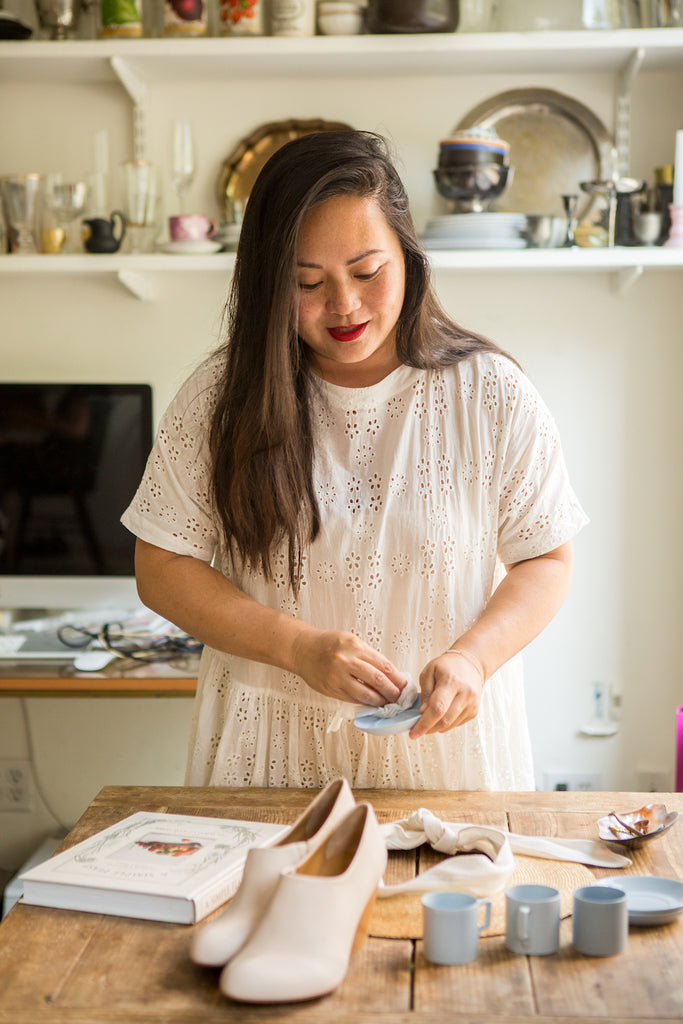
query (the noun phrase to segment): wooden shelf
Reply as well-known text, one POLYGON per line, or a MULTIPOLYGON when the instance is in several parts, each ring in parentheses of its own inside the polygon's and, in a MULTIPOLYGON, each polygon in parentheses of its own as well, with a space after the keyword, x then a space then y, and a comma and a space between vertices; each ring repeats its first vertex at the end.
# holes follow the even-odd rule
MULTIPOLYGON (((427 250, 434 269, 473 270, 489 269, 502 270, 535 270, 612 271, 637 266, 649 269, 683 269, 683 247, 636 247, 549 249, 533 248, 517 250, 487 249, 427 250)), ((223 275, 234 268, 235 253, 220 253, 213 255, 169 255, 163 254, 137 255, 0 255, 0 275, 90 275, 118 273, 165 274, 214 271, 223 275)))
MULTIPOLYGON (((121 83, 135 102, 137 142, 144 144, 145 102, 149 84, 293 76, 304 77, 451 74, 594 72, 625 75, 637 64, 640 70, 683 68, 683 28, 591 31, 467 34, 324 36, 296 39, 278 37, 67 41, 36 40, 0 42, 0 81, 15 82, 86 83, 108 81, 121 83)), ((432 266, 438 271, 596 271, 616 273, 620 288, 637 278, 645 270, 683 268, 683 247, 584 250, 467 250, 431 251, 432 266)), ((204 256, 154 255, 74 255, 0 256, 0 274, 65 275, 113 274, 138 299, 154 299, 157 274, 232 272, 234 253, 204 256)))
POLYGON ((321 36, 299 39, 269 37, 245 38, 165 39, 66 41, 35 40, 0 42, 0 80, 63 81, 77 82, 115 81, 118 76, 111 60, 124 61, 132 74, 142 82, 170 82, 237 77, 271 78, 289 74, 301 77, 376 75, 521 73, 540 72, 603 72, 613 74, 625 70, 634 53, 643 50, 642 70, 680 67, 683 63, 683 28, 604 31, 405 35, 321 36))
MULTIPOLYGON (((639 247, 499 250, 491 249, 429 250, 429 257, 434 270, 463 272, 510 271, 615 272, 622 275, 639 274, 645 270, 683 270, 683 248, 664 246, 651 248, 639 247)), ((0 278, 5 275, 66 276, 114 275, 138 298, 153 299, 155 295, 155 279, 160 275, 216 272, 224 276, 233 270, 235 257, 233 253, 191 256, 160 254, 138 255, 0 255, 0 278)))

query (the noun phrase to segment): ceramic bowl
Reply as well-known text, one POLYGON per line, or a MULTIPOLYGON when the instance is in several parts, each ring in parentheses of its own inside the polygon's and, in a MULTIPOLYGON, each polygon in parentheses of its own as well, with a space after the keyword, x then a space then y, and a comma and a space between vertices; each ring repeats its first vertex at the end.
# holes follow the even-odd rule
POLYGON ((645 842, 660 836, 676 822, 679 816, 677 812, 667 812, 666 805, 654 803, 626 812, 611 812, 597 821, 599 835, 602 840, 611 844, 617 844, 619 848, 637 848, 645 842))
POLYGON ((364 25, 363 9, 356 4, 348 3, 323 2, 318 5, 317 23, 319 32, 324 35, 354 35, 359 34, 363 31, 364 25))
POLYGON ((448 168, 455 166, 478 163, 479 164, 491 163, 508 164, 509 149, 505 143, 494 143, 460 140, 448 140, 440 143, 438 166, 448 168))

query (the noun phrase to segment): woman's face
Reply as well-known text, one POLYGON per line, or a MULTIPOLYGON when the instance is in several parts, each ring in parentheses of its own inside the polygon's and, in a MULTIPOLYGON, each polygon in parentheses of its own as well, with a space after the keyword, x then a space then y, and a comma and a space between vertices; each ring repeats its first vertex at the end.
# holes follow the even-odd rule
POLYGON ((298 333, 307 346, 311 368, 321 377, 331 383, 348 387, 364 387, 379 382, 399 365, 396 350, 396 325, 403 304, 405 285, 405 265, 400 243, 374 199, 355 196, 340 196, 326 201, 310 211, 304 219, 297 249, 298 301, 298 333))

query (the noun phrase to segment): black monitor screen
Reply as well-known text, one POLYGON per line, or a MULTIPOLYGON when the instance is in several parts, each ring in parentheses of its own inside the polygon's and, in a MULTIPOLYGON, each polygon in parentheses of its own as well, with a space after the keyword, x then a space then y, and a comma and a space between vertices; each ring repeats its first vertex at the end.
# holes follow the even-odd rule
POLYGON ((0 575, 132 576, 135 538, 118 522, 139 484, 152 443, 151 388, 142 384, 53 384, 0 383, 0 575))

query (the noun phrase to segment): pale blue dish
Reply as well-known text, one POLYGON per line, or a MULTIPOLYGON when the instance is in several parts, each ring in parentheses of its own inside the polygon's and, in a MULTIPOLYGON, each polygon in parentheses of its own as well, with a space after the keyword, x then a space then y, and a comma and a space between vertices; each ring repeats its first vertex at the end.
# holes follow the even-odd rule
POLYGON ((630 925, 644 926, 671 923, 683 910, 683 882, 673 879, 651 876, 639 876, 635 875, 621 876, 614 875, 602 878, 593 884, 620 889, 626 893, 629 922, 630 925))
POLYGON ((357 716, 354 720, 354 725, 362 730, 375 735, 390 735, 409 730, 420 718, 419 710, 422 699, 420 695, 411 706, 392 717, 382 717, 373 712, 357 716))

